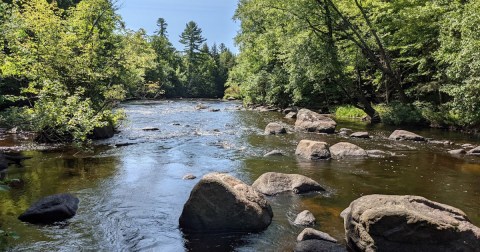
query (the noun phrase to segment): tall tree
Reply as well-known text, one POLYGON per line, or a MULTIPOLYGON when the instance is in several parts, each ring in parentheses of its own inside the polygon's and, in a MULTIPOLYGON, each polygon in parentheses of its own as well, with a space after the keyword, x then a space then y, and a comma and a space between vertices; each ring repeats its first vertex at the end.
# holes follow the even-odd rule
POLYGON ((198 62, 201 54, 200 50, 200 46, 207 40, 202 36, 202 31, 194 21, 191 21, 186 24, 186 26, 184 30, 180 36, 180 43, 184 45, 184 49, 183 51, 186 57, 185 59, 186 73, 186 85, 188 90, 194 88, 194 82, 195 78, 194 73, 196 71, 195 67, 198 62))

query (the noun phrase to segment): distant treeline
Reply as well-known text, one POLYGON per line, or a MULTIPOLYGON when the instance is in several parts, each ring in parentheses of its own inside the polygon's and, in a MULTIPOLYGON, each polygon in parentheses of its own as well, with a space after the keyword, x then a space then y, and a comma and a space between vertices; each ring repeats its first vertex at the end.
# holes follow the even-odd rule
POLYGON ((121 111, 116 113, 112 112, 112 108, 120 101, 131 98, 187 97, 222 98, 229 70, 235 65, 235 56, 224 44, 208 46, 200 28, 192 21, 188 23, 179 40, 184 46, 183 51, 177 51, 172 45, 167 36, 167 23, 163 18, 158 19, 158 30, 151 37, 142 29, 136 31, 128 30, 117 11, 113 0, 14 0, 0 2, 0 124, 4 127, 18 127, 39 132, 43 141, 51 142, 76 141, 85 141, 94 128, 116 123, 122 115, 121 111))
POLYGON ((284 107, 293 105, 315 107, 333 111, 335 107, 350 104, 366 113, 375 121, 382 121, 382 112, 386 112, 387 121, 397 124, 410 124, 428 123, 438 126, 456 126, 472 128, 480 126, 480 0, 398 0, 394 1, 372 0, 310 0, 288 1, 266 0, 240 0, 235 16, 241 23, 241 29, 236 39, 240 50, 237 61, 227 84, 233 89, 237 90, 247 103, 273 104, 284 107))

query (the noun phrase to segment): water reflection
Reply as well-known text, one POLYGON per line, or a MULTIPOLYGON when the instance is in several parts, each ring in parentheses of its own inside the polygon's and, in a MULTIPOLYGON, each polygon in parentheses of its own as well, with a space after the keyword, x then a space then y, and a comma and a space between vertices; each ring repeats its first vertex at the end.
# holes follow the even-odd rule
MULTIPOLYGON (((164 251, 288 251, 294 247, 296 236, 303 229, 292 224, 295 215, 304 210, 310 210, 317 219, 316 228, 328 233, 339 240, 343 240, 343 221, 338 214, 355 199, 365 194, 412 194, 421 196, 462 209, 476 225, 480 225, 480 183, 480 157, 455 157, 445 153, 451 146, 422 143, 392 142, 386 138, 393 129, 380 126, 369 126, 363 123, 339 122, 339 128, 345 127, 360 131, 373 130, 371 139, 349 139, 341 136, 297 133, 278 136, 265 136, 262 131, 269 122, 279 121, 293 126, 293 121, 286 119, 279 113, 263 113, 252 111, 236 111, 237 102, 202 101, 207 107, 221 111, 195 110, 198 101, 135 102, 124 105, 129 121, 113 139, 101 141, 92 153, 79 153, 75 150, 45 151, 30 151, 22 153, 32 158, 23 162, 23 166, 9 166, 6 176, 11 179, 21 179, 25 183, 23 187, 0 193, 0 227, 17 232, 22 239, 10 243, 12 251, 50 250, 139 251, 147 250, 164 251), (191 173, 199 177, 212 171, 227 172, 250 184, 264 173, 269 171, 304 174, 317 181, 328 189, 328 193, 300 195, 288 193, 268 198, 274 212, 273 222, 268 229, 258 234, 184 235, 178 228, 178 220, 184 204, 197 180, 190 181, 182 180, 183 175, 191 173), (71 192, 81 199, 79 213, 64 226, 38 226, 21 223, 15 218, 32 203, 44 196, 62 192, 71 192), (378 149, 393 153, 381 158, 349 159, 311 162, 297 158, 294 153, 297 143, 303 139, 325 141, 331 145, 343 141, 348 141, 368 150, 378 149), (284 157, 263 157, 264 154, 275 149, 285 153, 284 157), (142 131, 146 127, 158 127, 160 131, 142 131)), ((479 143, 476 139, 460 134, 428 129, 416 132, 434 139, 445 139, 459 143, 479 143)))

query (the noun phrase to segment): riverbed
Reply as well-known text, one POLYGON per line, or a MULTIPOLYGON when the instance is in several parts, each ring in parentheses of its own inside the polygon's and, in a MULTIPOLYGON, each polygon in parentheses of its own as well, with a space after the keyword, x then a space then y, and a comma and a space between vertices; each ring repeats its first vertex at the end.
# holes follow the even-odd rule
MULTIPOLYGON (((355 131, 368 131, 372 137, 368 139, 353 139, 336 134, 293 133, 294 120, 286 119, 281 112, 244 111, 237 102, 187 100, 166 101, 137 101, 121 104, 128 118, 119 128, 120 132, 111 139, 96 142, 92 151, 80 151, 72 148, 28 150, 21 152, 32 159, 24 160, 22 166, 10 165, 6 175, 9 179, 22 179, 24 186, 0 193, 0 229, 17 233, 20 239, 8 239, 8 250, 15 251, 281 251, 292 251, 296 237, 303 228, 292 224, 296 214, 304 210, 310 210, 318 220, 315 228, 328 233, 343 243, 344 236, 343 220, 338 214, 361 195, 378 194, 419 195, 463 210, 475 225, 480 226, 480 157, 450 155, 446 152, 465 143, 480 145, 480 140, 470 135, 433 129, 406 128, 430 139, 453 141, 453 145, 388 140, 389 133, 398 128, 379 125, 373 126, 361 122, 339 121, 337 128, 349 128, 355 131), (226 172, 250 184, 263 173, 270 171, 303 174, 315 180, 328 189, 328 193, 317 193, 304 195, 284 194, 268 198, 274 213, 273 222, 266 231, 256 234, 229 234, 184 236, 178 227, 178 219, 191 190, 201 176, 211 172, 226 172), (75 217, 59 225, 41 226, 22 223, 16 218, 33 203, 44 196, 66 192, 72 193, 80 199, 79 209, 75 217), (319 140, 333 144, 343 141, 351 142, 367 150, 379 149, 391 153, 385 157, 320 161, 312 162, 297 158, 294 153, 297 143, 303 139, 319 140), (292 132, 278 136, 269 136, 262 134, 266 125, 274 120, 290 125, 292 132), (286 155, 282 157, 263 157, 270 150, 279 150, 286 155), (197 175, 196 180, 182 180, 186 173, 197 175), (144 131, 147 127, 160 129, 155 131, 144 131), (208 108, 198 110, 199 102, 208 108)), ((0 139, 0 145, 27 145, 26 140, 4 135, 0 139)))

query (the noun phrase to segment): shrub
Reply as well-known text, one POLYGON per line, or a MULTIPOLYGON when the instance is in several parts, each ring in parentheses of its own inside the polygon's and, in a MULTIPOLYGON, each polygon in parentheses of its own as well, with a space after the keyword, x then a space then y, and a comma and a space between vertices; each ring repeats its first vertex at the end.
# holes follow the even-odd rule
POLYGON ((368 115, 362 110, 351 105, 347 105, 345 106, 340 106, 336 108, 334 113, 337 118, 362 118, 368 115))
POLYGON ((412 104, 405 104, 394 102, 388 104, 382 104, 374 106, 380 115, 382 122, 389 125, 422 125, 426 124, 426 120, 419 109, 412 104))

